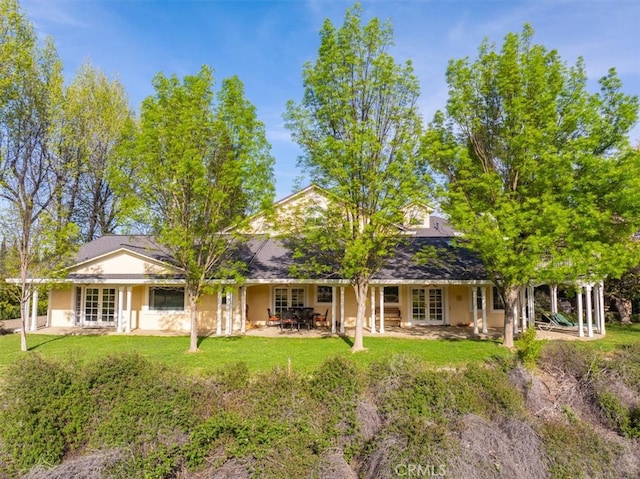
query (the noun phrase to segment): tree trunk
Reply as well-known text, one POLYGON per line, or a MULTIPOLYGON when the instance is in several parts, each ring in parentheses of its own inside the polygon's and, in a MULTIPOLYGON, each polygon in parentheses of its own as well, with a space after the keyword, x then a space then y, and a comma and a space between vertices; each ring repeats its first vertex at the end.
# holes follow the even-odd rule
POLYGON ((190 316, 190 343, 189 352, 198 352, 198 336, 197 313, 197 299, 191 292, 187 295, 189 296, 190 316))
POLYGON ((27 330, 29 314, 29 300, 31 297, 31 291, 27 282, 29 259, 29 234, 24 234, 22 241, 20 255, 20 278, 21 282, 20 287, 20 298, 21 330, 20 334, 21 338, 21 351, 25 352, 28 351, 26 334, 27 330))
POLYGON ((358 279, 354 285, 353 284, 356 299, 357 307, 355 332, 354 341, 351 351, 355 353, 366 350, 363 344, 363 337, 364 321, 366 309, 366 303, 369 287, 368 279, 358 279))
POLYGON ((28 306, 29 304, 28 297, 25 298, 23 289, 23 293, 21 297, 20 307, 21 313, 21 328, 20 332, 21 342, 21 351, 25 352, 28 351, 26 334, 28 322, 29 315, 28 314, 28 306))
POLYGON ((621 324, 631 324, 632 307, 632 303, 629 299, 615 296, 611 296, 615 308, 618 312, 620 316, 621 324))
POLYGON ((518 304, 519 292, 519 287, 509 285, 505 287, 504 294, 505 312, 504 325, 503 342, 503 346, 509 348, 514 348, 514 336, 513 332, 516 313, 516 309, 518 304))

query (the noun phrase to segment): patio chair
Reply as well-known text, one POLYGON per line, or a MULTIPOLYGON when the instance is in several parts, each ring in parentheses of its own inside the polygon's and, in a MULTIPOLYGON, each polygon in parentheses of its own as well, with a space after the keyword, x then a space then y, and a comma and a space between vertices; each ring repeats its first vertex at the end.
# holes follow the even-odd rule
POLYGON ((319 327, 319 322, 322 326, 327 327, 328 325, 328 317, 329 309, 327 309, 324 315, 322 315, 318 313, 314 313, 314 321, 315 327, 319 327))
POLYGON ((554 321, 557 325, 562 326, 569 327, 573 327, 577 326, 577 323, 575 323, 566 318, 562 313, 559 312, 552 315, 551 316, 552 321, 554 321))
POLYGON ((314 327, 313 308, 306 308, 306 307, 299 310, 298 315, 299 326, 306 326, 308 330, 314 327))
POLYGON ((273 315, 270 308, 267 308, 268 314, 267 326, 276 326, 280 325, 281 321, 280 317, 276 316, 278 315, 273 315))
POLYGON ((299 330, 299 322, 298 318, 293 310, 288 309, 283 311, 280 323, 280 329, 284 329, 288 327, 293 330, 294 326, 299 330))
POLYGON ((561 330, 574 329, 578 326, 569 320, 561 313, 547 314, 543 313, 540 320, 535 322, 536 327, 546 330, 550 330, 554 329, 561 330))

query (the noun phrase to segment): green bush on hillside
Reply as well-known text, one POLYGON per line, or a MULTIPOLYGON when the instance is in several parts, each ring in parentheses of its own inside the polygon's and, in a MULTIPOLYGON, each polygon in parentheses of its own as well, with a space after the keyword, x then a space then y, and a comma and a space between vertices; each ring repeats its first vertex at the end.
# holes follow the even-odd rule
POLYGON ((0 437, 4 445, 2 456, 9 472, 24 471, 37 464, 57 464, 68 454, 85 446, 91 449, 104 449, 121 446, 150 451, 182 441, 192 426, 198 422, 196 401, 198 397, 195 385, 157 365, 134 355, 111 356, 86 365, 45 360, 34 354, 12 365, 5 378, 6 387, 2 393, 2 401, 5 405, 0 412, 0 437))
MULTIPOLYGON (((34 353, 17 362, 5 373, 0 399, 0 475, 15 477, 38 464, 55 465, 64 460, 102 452, 109 459, 100 474, 110 478, 233 477, 335 477, 340 467, 364 478, 393 478, 397 465, 430 464, 454 474, 469 469, 472 460, 487 474, 500 467, 524 471, 515 460, 488 457, 484 448, 492 441, 509 441, 527 436, 539 460, 532 466, 554 477, 606 477, 617 469, 620 452, 581 418, 579 408, 564 420, 535 418, 526 411, 521 391, 510 384, 506 364, 476 364, 457 369, 433 369, 424 361, 409 355, 392 356, 359 370, 353 357, 345 355, 328 358, 320 368, 304 375, 279 368, 263 373, 251 374, 245 364, 227 365, 208 378, 187 378, 175 370, 130 354, 106 357, 88 362, 46 360, 34 353)), ((629 402, 629 390, 638 391, 636 359, 640 349, 624 348, 605 357, 582 345, 550 345, 544 348, 540 366, 562 371, 563 378, 577 381, 576 393, 601 408, 604 418, 622 435, 632 437, 640 414, 629 402), (615 378, 621 378, 626 388, 616 387, 615 378)))
POLYGON ((38 463, 53 464, 59 462, 66 453, 77 449, 86 442, 87 435, 85 425, 90 421, 91 407, 85 400, 87 393, 87 386, 79 379, 78 370, 75 364, 55 361, 46 361, 36 354, 12 365, 7 372, 3 390, 0 394, 0 403, 4 405, 0 411, 0 437, 5 445, 2 453, 10 469, 14 471, 23 471, 38 463))
POLYGON ((578 477, 617 477, 613 459, 615 455, 615 448, 601 437, 590 425, 574 419, 570 424, 560 421, 548 422, 542 425, 541 435, 545 445, 550 466, 549 470, 553 479, 572 479, 578 477))
POLYGON ((515 342, 518 357, 525 367, 531 369, 535 368, 541 354, 544 342, 536 339, 536 329, 532 327, 529 327, 522 333, 515 342))

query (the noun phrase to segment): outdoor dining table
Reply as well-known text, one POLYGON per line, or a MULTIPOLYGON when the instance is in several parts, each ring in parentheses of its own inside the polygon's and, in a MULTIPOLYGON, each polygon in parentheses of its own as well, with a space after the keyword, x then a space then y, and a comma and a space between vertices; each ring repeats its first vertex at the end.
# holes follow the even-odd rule
POLYGON ((283 329, 288 326, 292 329, 295 326, 299 330, 301 326, 306 326, 308 330, 315 326, 314 321, 314 312, 312 307, 299 307, 295 308, 291 308, 283 310, 280 327, 283 329))

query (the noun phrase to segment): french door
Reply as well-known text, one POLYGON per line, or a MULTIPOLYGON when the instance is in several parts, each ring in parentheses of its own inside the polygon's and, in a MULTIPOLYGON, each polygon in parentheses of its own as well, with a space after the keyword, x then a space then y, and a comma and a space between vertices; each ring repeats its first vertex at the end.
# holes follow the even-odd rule
POLYGON ((276 314, 280 314, 285 310, 291 308, 301 308, 305 306, 305 288, 301 287, 274 287, 274 311, 276 314))
POLYGON ((84 314, 82 320, 84 325, 91 326, 110 326, 115 324, 116 317, 117 303, 116 288, 110 288, 88 287, 84 289, 84 306, 82 310, 84 314))
POLYGON ((445 317, 444 312, 444 296, 442 288, 413 288, 411 298, 412 323, 417 324, 434 324, 432 325, 444 324, 445 317))

